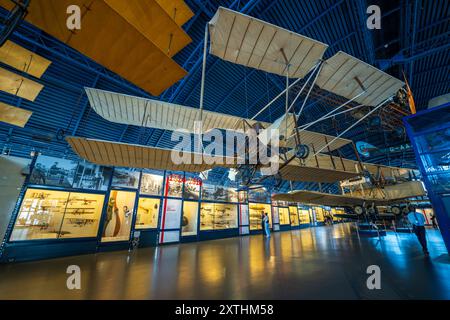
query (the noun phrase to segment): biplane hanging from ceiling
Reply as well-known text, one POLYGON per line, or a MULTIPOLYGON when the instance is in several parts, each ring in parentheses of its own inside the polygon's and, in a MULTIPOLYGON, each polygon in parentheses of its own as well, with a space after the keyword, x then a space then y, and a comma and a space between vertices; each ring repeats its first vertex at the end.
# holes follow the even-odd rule
POLYGON ((411 203, 416 201, 415 199, 426 196, 426 192, 421 181, 416 181, 405 179, 404 169, 389 167, 382 167, 383 171, 390 172, 390 180, 386 179, 383 185, 377 184, 372 181, 363 178, 344 181, 340 182, 342 194, 332 194, 307 190, 296 190, 286 193, 273 194, 272 199, 276 201, 281 201, 294 202, 312 205, 320 205, 334 207, 344 207, 348 213, 336 215, 337 217, 361 221, 362 220, 394 220, 401 215, 402 212, 406 214, 411 203), (387 207, 391 213, 379 214, 378 209, 379 206, 387 207))
MULTIPOLYGON (((276 177, 278 184, 281 179, 296 181, 336 182, 360 176, 365 172, 375 174, 379 170, 364 165, 359 161, 343 159, 338 149, 354 142, 341 137, 362 119, 336 137, 326 135, 306 130, 314 124, 363 105, 374 106, 372 112, 390 100, 403 85, 401 81, 343 52, 339 52, 325 62, 321 59, 328 46, 318 41, 254 18, 221 7, 206 28, 204 58, 207 53, 208 34, 210 38, 210 53, 224 60, 263 71, 286 76, 286 88, 253 117, 249 119, 203 110, 205 72, 206 64, 204 59, 199 109, 94 89, 85 88, 91 107, 102 117, 109 121, 124 124, 171 130, 183 129, 193 133, 204 133, 214 128, 246 132, 246 128, 256 128, 261 142, 269 146, 277 142, 283 151, 274 161, 279 161, 280 170, 276 177), (314 85, 350 100, 311 123, 300 126, 298 120, 314 85), (286 98, 286 113, 272 124, 255 120, 259 115, 284 94, 286 98), (289 101, 289 90, 307 75, 306 81, 294 100, 289 101), (308 83, 311 87, 298 112, 295 105, 308 83), (278 129, 280 133, 276 142, 270 134, 270 129, 278 129), (360 105, 344 111, 340 111, 353 101, 360 105), (202 127, 200 131, 193 130, 196 121, 201 121, 202 127), (289 78, 297 78, 290 85, 289 78), (334 151, 338 156, 332 155, 334 151)), ((169 160, 172 150, 74 137, 67 137, 68 141, 76 153, 91 162, 108 165, 201 172, 219 166, 205 160, 199 164, 175 165, 169 160)), ((260 183, 265 176, 256 179, 258 171, 262 168, 261 164, 250 165, 247 160, 252 151, 245 144, 244 150, 228 160, 226 167, 238 169, 243 184, 260 183)), ((198 155, 189 152, 188 156, 193 158, 198 155)), ((200 154, 209 159, 214 155, 200 154)))

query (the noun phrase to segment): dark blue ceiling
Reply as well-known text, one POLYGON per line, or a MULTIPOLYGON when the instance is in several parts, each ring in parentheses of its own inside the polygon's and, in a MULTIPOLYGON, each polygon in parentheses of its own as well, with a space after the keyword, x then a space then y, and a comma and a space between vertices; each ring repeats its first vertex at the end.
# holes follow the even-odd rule
MULTIPOLYGON (((259 18, 329 44, 326 58, 341 50, 383 69, 394 76, 401 78, 404 71, 412 88, 419 109, 425 109, 429 99, 449 92, 450 6, 449 0, 385 1, 345 0, 244 0, 240 1, 186 0, 195 15, 184 27, 194 41, 175 56, 175 60, 189 72, 188 76, 161 95, 159 99, 196 107, 199 103, 202 49, 205 25, 214 14, 218 6, 224 6, 259 18), (366 9, 370 3, 381 6, 382 29, 373 31, 366 28, 366 9)), ((97 116, 89 106, 83 90, 85 86, 135 95, 151 97, 148 94, 34 27, 25 22, 13 36, 13 40, 47 58, 53 62, 40 81, 45 87, 34 103, 0 92, 1 101, 33 111, 31 119, 24 129, 0 123, 0 149, 13 155, 28 156, 33 149, 44 154, 74 156, 66 143, 56 138, 57 131, 61 129, 71 135, 164 147, 171 147, 170 133, 162 130, 141 128, 110 123, 97 116)), ((223 61, 210 55, 207 59, 205 109, 243 116, 252 116, 283 89, 284 79, 223 61)), ((364 140, 381 147, 399 145, 408 142, 406 137, 398 137, 384 127, 371 127, 367 121, 347 132, 346 136, 356 141, 364 140)), ((303 121, 316 119, 338 104, 333 97, 325 99, 321 93, 316 91, 307 105, 303 121)), ((395 165, 414 166, 414 155, 409 151, 400 153, 378 156, 370 161, 395 165)), ((347 114, 333 121, 324 122, 313 129, 333 134, 341 132, 355 119, 347 114)), ((281 100, 260 116, 259 120, 270 121, 276 119, 283 111, 283 101, 281 100)), ((386 119, 395 124, 400 124, 401 114, 385 115, 386 119)), ((214 176, 221 180, 225 172, 218 169, 214 176)), ((0 8, 0 16, 5 16, 6 11, 0 8)))

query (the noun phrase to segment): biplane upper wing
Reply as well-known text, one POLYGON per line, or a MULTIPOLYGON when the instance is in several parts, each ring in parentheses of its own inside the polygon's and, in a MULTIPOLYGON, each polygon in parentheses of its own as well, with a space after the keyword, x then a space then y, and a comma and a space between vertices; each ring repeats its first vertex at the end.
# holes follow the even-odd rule
POLYGON ((322 57, 328 45, 269 23, 220 6, 216 13, 209 23, 210 40, 211 44, 210 53, 224 60, 260 70, 284 76, 286 75, 286 65, 289 64, 289 76, 293 78, 303 78, 322 57))
POLYGON ((317 79, 316 84, 323 89, 351 100, 360 93, 364 91, 366 93, 353 100, 364 105, 373 106, 377 105, 395 94, 398 90, 404 86, 404 82, 348 54, 340 51, 325 61, 317 79))
MULTIPOLYGON (((182 129, 192 133, 194 132, 195 122, 200 120, 200 109, 191 107, 174 104, 161 101, 143 98, 117 93, 91 88, 85 88, 90 104, 96 113, 106 120, 117 123, 169 130, 173 131, 182 129)), ((202 115, 203 121, 203 132, 216 128, 219 129, 242 129, 236 126, 239 121, 245 120, 253 126, 257 121, 220 113, 204 110, 202 115)), ((270 125, 267 123, 262 123, 266 127, 270 125)))
POLYGON ((114 142, 76 137, 67 137, 66 139, 71 146, 74 152, 91 163, 108 166, 130 167, 137 168, 146 168, 160 170, 168 170, 194 172, 200 172, 217 167, 236 167, 238 158, 223 157, 180 151, 180 157, 185 156, 187 161, 179 164, 172 161, 172 153, 178 151, 174 150, 114 142))

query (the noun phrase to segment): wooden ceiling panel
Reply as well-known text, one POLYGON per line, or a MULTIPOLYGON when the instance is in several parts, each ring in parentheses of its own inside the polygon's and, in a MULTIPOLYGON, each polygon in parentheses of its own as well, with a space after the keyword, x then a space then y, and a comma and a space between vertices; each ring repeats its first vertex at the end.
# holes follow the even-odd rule
POLYGON ((183 25, 194 16, 194 14, 187 4, 186 4, 184 0, 155 0, 177 24, 179 26, 183 25))
MULTIPOLYGON (((26 20, 109 69, 150 93, 157 96, 185 76, 187 72, 173 60, 152 41, 148 39, 149 33, 143 34, 112 8, 103 0, 35 0, 30 3, 29 11, 26 20), (69 5, 79 5, 82 9, 82 16, 81 29, 73 32, 67 29, 66 24, 67 15, 66 10, 69 5)), ((9 2, 5 0, 0 0, 0 5, 10 7, 9 2)))
POLYGON ((22 127, 24 127, 28 121, 32 114, 32 112, 21 108, 16 107, 3 103, 0 102, 0 121, 6 123, 17 126, 22 127))
POLYGON ((0 67, 0 90, 4 91, 10 94, 32 101, 34 101, 44 86, 38 83, 19 75, 4 69, 0 67))
POLYGON ((24 48, 18 45, 13 42, 8 40, 0 49, 0 61, 18 70, 22 71, 35 77, 40 79, 50 65, 51 61, 44 58, 31 51, 24 48))
POLYGON ((109 6, 124 18, 142 34, 156 45, 163 52, 167 54, 171 57, 189 44, 192 40, 183 29, 172 20, 172 19, 155 0, 104 0, 109 6))

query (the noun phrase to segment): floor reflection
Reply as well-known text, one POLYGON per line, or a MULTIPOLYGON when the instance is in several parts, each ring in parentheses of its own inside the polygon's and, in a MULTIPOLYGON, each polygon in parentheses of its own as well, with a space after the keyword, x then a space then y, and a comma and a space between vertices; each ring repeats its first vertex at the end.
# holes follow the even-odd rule
POLYGON ((0 299, 223 299, 365 299, 450 298, 450 264, 443 255, 446 251, 438 230, 429 230, 428 235, 431 257, 426 260, 421 254, 420 247, 413 234, 396 234, 389 231, 383 239, 357 237, 347 223, 333 226, 312 228, 272 234, 269 239, 260 235, 204 242, 166 246, 139 250, 132 252, 113 252, 36 262, 0 266, 0 299), (82 290, 66 290, 66 268, 72 264, 80 266, 82 273, 82 290), (382 290, 374 291, 366 289, 367 267, 373 264, 379 265, 382 272, 382 290))

